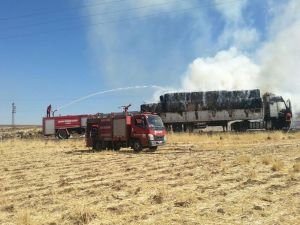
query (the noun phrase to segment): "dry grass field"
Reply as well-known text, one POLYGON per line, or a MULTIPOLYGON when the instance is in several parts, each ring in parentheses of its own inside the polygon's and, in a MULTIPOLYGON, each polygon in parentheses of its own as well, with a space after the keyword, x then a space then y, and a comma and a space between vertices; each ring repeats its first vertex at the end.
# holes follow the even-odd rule
POLYGON ((42 133, 41 128, 40 126, 28 125, 23 125, 15 126, 14 128, 10 127, 12 126, 0 125, 0 141, 3 140, 16 137, 21 138, 25 138, 42 137, 42 133))
POLYGON ((106 151, 100 152, 93 152, 86 148, 82 139, 62 141, 35 139, 12 139, 0 141, 0 224, 34 225, 99 224, 210 224, 300 224, 300 133, 275 133, 258 133, 236 134, 231 133, 175 134, 168 136, 168 144, 155 152, 143 152, 136 154, 128 149, 123 149, 119 152, 106 151))

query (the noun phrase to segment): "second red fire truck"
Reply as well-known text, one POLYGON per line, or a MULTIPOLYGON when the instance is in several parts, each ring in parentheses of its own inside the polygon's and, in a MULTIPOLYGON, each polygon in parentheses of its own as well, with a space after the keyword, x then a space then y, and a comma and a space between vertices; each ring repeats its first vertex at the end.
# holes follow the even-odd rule
POLYGON ((80 134, 84 134, 85 132, 86 126, 86 122, 88 117, 92 117, 89 115, 69 115, 67 116, 59 116, 47 117, 43 118, 43 134, 46 136, 55 136, 59 138, 60 139, 67 139, 69 138, 71 134, 75 133, 80 134))

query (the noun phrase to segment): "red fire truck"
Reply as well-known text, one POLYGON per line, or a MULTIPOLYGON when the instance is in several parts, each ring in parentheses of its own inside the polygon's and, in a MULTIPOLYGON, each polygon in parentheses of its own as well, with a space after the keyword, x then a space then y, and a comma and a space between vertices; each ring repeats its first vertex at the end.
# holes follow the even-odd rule
POLYGON ((43 120, 43 133, 45 136, 49 136, 54 135, 60 139, 68 139, 72 133, 83 134, 85 133, 87 118, 92 116, 88 115, 67 115, 69 116, 64 116, 44 117, 43 120))
POLYGON ((124 147, 131 147, 134 151, 138 152, 145 148, 149 148, 152 150, 156 150, 158 146, 163 145, 166 141, 166 131, 161 118, 157 115, 149 113, 128 113, 126 109, 123 113, 115 113, 100 115, 97 117, 87 119, 86 138, 86 143, 87 147, 91 147, 96 150, 112 149, 117 151, 124 147))

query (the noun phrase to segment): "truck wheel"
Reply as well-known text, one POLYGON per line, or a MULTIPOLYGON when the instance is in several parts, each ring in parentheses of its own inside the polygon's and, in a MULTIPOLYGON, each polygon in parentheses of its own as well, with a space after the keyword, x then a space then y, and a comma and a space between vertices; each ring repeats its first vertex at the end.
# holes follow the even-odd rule
POLYGON ((96 147, 97 142, 95 141, 93 141, 92 144, 92 149, 95 150, 96 150, 97 146, 96 147))
POLYGON ((69 134, 68 134, 67 130, 63 129, 64 130, 59 130, 57 131, 57 135, 59 139, 68 139, 69 138, 69 134))
POLYGON ((95 150, 99 151, 102 150, 102 143, 99 141, 97 141, 95 145, 95 150))
POLYGON ((133 143, 133 149, 135 152, 139 152, 142 151, 142 146, 138 140, 135 140, 133 143))
POLYGON ((113 147, 113 150, 118 151, 120 150, 121 146, 119 143, 115 143, 113 147))
POLYGON ((158 148, 158 146, 151 146, 153 147, 149 147, 150 151, 156 151, 158 148))

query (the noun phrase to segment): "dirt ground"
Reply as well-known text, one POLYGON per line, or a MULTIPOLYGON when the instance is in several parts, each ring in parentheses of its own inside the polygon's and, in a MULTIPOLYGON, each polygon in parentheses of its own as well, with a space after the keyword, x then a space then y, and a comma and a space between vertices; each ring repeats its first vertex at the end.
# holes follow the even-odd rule
POLYGON ((123 149, 119 152, 108 151, 93 152, 85 147, 83 139, 61 141, 37 139, 12 139, 0 141, 0 224, 36 225, 97 224, 223 224, 300 224, 300 133, 263 132, 242 134, 225 133, 185 134, 169 134, 168 144, 155 152, 146 151, 136 154, 129 149, 123 149))

